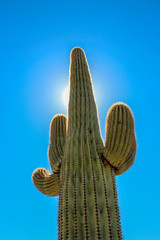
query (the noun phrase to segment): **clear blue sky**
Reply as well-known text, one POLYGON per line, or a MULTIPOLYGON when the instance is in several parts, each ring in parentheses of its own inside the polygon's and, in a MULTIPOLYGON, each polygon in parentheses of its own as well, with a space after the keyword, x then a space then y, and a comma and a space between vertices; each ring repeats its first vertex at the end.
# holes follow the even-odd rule
POLYGON ((62 100, 63 90, 68 83, 70 52, 73 47, 78 46, 82 47, 86 53, 92 75, 96 99, 98 106, 102 135, 104 139, 106 113, 110 106, 117 101, 122 101, 128 104, 134 113, 138 148, 136 160, 132 168, 122 175, 117 177, 117 182, 122 225, 124 235, 126 240, 160 240, 160 234, 160 183, 159 179, 160 173, 160 127, 159 123, 160 115, 160 107, 159 103, 160 91, 160 2, 156 0, 86 1, 55 1, 27 0, 4 1, 0 0, 0 79, 1 83, 0 92, 1 113, 0 144, 1 179, 0 202, 0 240, 50 240, 57 239, 57 228, 58 198, 50 198, 43 195, 35 189, 31 181, 31 174, 36 167, 44 167, 48 169, 47 151, 49 139, 49 125, 53 116, 58 113, 66 114, 67 111, 62 100))

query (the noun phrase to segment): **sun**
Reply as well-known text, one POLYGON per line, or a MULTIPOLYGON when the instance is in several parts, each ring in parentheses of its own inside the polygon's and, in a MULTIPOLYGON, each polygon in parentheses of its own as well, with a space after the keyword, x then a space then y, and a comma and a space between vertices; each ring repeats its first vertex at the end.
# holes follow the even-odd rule
POLYGON ((69 85, 68 85, 64 88, 62 96, 63 103, 67 109, 68 106, 69 98, 69 85))

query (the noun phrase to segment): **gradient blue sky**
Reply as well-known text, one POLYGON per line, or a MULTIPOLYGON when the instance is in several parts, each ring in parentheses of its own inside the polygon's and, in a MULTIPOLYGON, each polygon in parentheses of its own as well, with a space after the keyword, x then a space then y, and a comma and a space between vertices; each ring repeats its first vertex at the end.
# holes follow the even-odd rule
POLYGON ((119 100, 128 104, 134 113, 138 148, 137 156, 133 167, 122 175, 117 177, 117 182, 122 225, 124 235, 126 240, 160 240, 160 159, 159 155, 160 133, 159 121, 160 117, 160 107, 159 103, 160 89, 160 2, 155 0, 101 1, 53 1, 28 0, 18 1, 0 0, 0 79, 1 83, 0 92, 1 113, 0 146, 1 176, 0 205, 0 240, 50 240, 57 239, 57 229, 58 197, 52 198, 43 195, 35 189, 31 181, 31 174, 36 167, 44 167, 48 169, 47 151, 49 139, 49 125, 53 116, 58 113, 68 113, 62 101, 62 93, 68 82, 70 52, 73 47, 80 46, 85 50, 92 75, 94 87, 99 113, 102 135, 104 139, 106 113, 111 105, 119 100))

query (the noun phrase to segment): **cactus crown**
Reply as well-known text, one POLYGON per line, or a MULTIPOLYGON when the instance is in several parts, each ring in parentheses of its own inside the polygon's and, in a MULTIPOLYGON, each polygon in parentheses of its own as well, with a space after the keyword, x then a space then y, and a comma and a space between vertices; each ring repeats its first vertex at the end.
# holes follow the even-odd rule
POLYGON ((115 175, 119 175, 128 170, 134 162, 136 151, 136 139, 134 129, 134 122, 133 115, 129 107, 125 104, 120 102, 112 105, 108 113, 106 119, 105 144, 104 146, 101 136, 96 104, 94 96, 91 77, 88 65, 84 51, 80 48, 74 48, 71 52, 70 77, 70 94, 68 110, 68 119, 63 115, 57 115, 52 119, 50 127, 50 142, 48 150, 48 155, 52 173, 51 175, 48 170, 41 168, 36 169, 31 176, 34 184, 39 191, 49 196, 59 196, 59 211, 58 222, 59 240, 71 239, 78 240, 86 239, 95 240, 100 239, 115 240, 122 239, 120 220, 115 180, 115 175))

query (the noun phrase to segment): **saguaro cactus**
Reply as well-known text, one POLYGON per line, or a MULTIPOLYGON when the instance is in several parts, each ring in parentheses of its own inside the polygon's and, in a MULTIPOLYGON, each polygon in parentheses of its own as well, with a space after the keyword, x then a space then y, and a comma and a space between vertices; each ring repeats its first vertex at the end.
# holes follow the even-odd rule
POLYGON ((34 171, 32 177, 34 184, 39 191, 49 196, 59 196, 58 236, 59 240, 74 239, 81 240, 85 239, 90 240, 117 240, 122 239, 119 211, 115 179, 115 175, 119 175, 124 172, 133 164, 136 152, 136 141, 134 129, 134 121, 132 113, 128 106, 123 103, 117 103, 112 106, 109 111, 106 118, 105 144, 104 146, 100 132, 96 103, 93 92, 91 77, 85 54, 81 48, 74 48, 71 53, 70 76, 70 94, 68 112, 68 119, 63 115, 56 115, 51 122, 50 129, 50 143, 48 153, 52 174, 47 170, 43 168, 39 168, 34 171))

